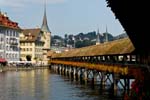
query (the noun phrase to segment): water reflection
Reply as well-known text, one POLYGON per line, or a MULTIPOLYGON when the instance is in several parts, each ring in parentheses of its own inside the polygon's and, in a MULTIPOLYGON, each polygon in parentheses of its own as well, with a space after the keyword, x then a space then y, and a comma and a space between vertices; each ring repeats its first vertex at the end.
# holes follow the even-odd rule
POLYGON ((0 100, 110 100, 108 97, 108 92, 102 92, 102 94, 99 93, 101 93, 98 88, 99 87, 98 85, 96 89, 92 89, 91 87, 84 85, 80 85, 78 82, 74 81, 70 81, 68 78, 60 76, 56 74, 50 73, 50 70, 46 69, 36 69, 38 70, 26 71, 20 71, 16 72, 14 71, 4 72, 0 73, 0 100))
POLYGON ((28 71, 12 72, 8 72, 0 73, 0 100, 48 100, 49 91, 48 86, 49 88, 49 74, 50 76, 49 70, 31 70, 33 71, 28 71))

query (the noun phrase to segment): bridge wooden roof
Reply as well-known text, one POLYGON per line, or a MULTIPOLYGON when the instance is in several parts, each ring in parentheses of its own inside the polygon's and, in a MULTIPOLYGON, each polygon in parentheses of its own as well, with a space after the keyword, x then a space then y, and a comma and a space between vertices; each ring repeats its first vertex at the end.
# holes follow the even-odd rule
POLYGON ((150 6, 146 6, 149 4, 148 1, 148 0, 116 0, 106 0, 108 5, 108 7, 110 7, 114 14, 116 18, 117 19, 118 19, 120 23, 123 27, 127 33, 129 37, 134 45, 136 49, 136 52, 146 54, 150 54, 150 47, 149 45, 145 45, 145 43, 149 43, 149 28, 148 28, 150 16, 147 15, 147 11, 148 13, 149 11, 150 6), (140 6, 143 5, 143 7, 140 6))
POLYGON ((129 38, 125 38, 123 39, 117 40, 110 42, 105 43, 97 45, 91 46, 80 48, 74 49, 60 53, 49 53, 53 51, 50 51, 48 54, 49 58, 51 56, 53 58, 64 57, 68 57, 83 56, 88 56, 103 55, 108 55, 123 54, 132 53, 135 49, 132 43, 129 38))

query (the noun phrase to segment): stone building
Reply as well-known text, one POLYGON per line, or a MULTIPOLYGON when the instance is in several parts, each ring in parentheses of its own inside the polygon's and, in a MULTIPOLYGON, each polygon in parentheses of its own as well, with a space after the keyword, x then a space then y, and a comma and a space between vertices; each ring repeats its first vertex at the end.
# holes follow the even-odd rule
POLYGON ((11 21, 7 15, 5 14, 7 13, 4 13, 0 12, 0 58, 4 58, 5 59, 9 62, 19 61, 20 56, 19 41, 19 34, 21 31, 21 29, 19 27, 17 22, 11 21))

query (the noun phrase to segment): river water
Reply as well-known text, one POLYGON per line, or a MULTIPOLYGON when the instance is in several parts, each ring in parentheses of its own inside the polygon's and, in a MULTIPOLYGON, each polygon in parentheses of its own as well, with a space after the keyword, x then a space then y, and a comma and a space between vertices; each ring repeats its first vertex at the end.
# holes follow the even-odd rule
POLYGON ((0 100, 117 100, 115 99, 110 98, 110 94, 106 91, 103 91, 103 92, 97 88, 93 88, 88 85, 82 85, 78 82, 74 81, 71 81, 66 77, 53 73, 48 69, 35 69, 37 70, 25 71, 12 71, 0 72, 0 100))

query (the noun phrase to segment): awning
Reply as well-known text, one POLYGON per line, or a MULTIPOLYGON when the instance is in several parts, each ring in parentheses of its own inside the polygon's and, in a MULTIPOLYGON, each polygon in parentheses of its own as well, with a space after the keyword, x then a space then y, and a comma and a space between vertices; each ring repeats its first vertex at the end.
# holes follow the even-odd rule
POLYGON ((4 63, 8 61, 7 60, 3 58, 0 58, 0 63, 4 63))

